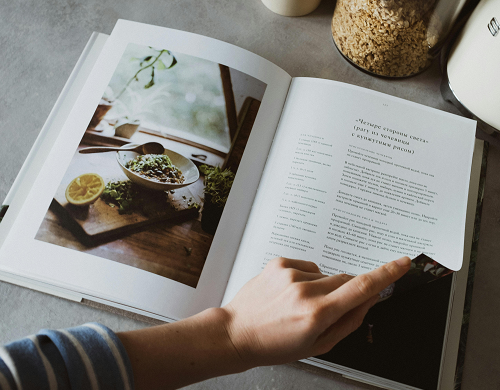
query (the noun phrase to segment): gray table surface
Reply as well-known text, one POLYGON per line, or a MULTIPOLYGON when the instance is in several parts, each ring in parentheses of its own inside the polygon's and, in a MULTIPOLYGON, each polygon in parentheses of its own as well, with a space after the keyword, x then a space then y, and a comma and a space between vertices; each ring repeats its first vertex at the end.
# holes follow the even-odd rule
MULTIPOLYGON (((335 2, 324 0, 316 11, 307 16, 298 18, 283 17, 272 13, 258 0, 150 0, 146 2, 135 0, 0 0, 0 199, 3 200, 80 54, 93 31, 110 33, 117 19, 126 19, 194 32, 235 44, 272 61, 293 76, 311 76, 342 81, 369 88, 454 113, 459 111, 443 100, 439 92, 440 74, 438 63, 422 74, 408 79, 393 81, 372 77, 353 68, 341 57, 332 44, 330 24, 335 2)), ((496 173, 500 168, 500 151, 495 147, 490 147, 479 250, 464 376, 463 389, 500 389, 500 340, 497 329, 500 317, 500 265, 498 252, 500 241, 496 235, 500 224, 500 182, 496 173)), ((31 334, 42 328, 58 328, 72 326, 91 321, 98 321, 117 331, 141 328, 148 324, 115 314, 0 282, 0 344, 31 334)), ((196 389, 368 389, 372 387, 343 379, 318 376, 287 365, 252 369, 244 373, 210 380, 190 387, 196 389)))

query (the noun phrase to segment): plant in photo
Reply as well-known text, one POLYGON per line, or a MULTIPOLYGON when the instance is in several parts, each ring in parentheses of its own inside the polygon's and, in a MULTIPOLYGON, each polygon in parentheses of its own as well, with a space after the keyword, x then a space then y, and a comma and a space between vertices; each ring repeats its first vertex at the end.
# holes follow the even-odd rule
MULTIPOLYGON (((139 75, 144 72, 151 72, 150 76, 144 86, 144 89, 148 89, 155 85, 155 72, 173 68, 177 63, 177 59, 169 50, 163 49, 160 50, 149 47, 151 54, 146 55, 141 58, 133 57, 129 60, 139 62, 139 68, 131 68, 135 73, 131 76, 117 95, 115 96, 110 84, 106 89, 93 117, 90 122, 88 127, 92 129, 96 129, 101 121, 112 107, 114 114, 107 118, 115 128, 115 135, 126 138, 131 138, 136 131, 140 124, 140 116, 146 113, 154 113, 152 107, 156 104, 160 103, 164 98, 168 98, 169 94, 162 88, 156 89, 143 96, 132 88, 131 85, 134 81, 139 82, 139 75), (120 99, 126 91, 127 99, 120 99)), ((104 130, 101 128, 96 131, 104 130)))
POLYGON ((211 203, 219 207, 223 207, 225 204, 229 195, 235 176, 233 172, 228 169, 223 170, 219 167, 214 167, 206 165, 203 165, 199 167, 201 173, 205 175, 205 185, 204 192, 209 198, 211 203))
POLYGON ((101 197, 106 203, 112 207, 119 206, 119 214, 130 213, 138 206, 138 188, 129 180, 126 181, 117 181, 113 182, 111 181, 107 183, 101 197))
POLYGON ((150 47, 155 53, 140 58, 132 57, 130 61, 139 61, 139 68, 131 78, 127 82, 123 88, 118 94, 115 99, 115 105, 121 114, 115 124, 115 135, 130 139, 140 125, 140 116, 145 113, 154 113, 153 106, 163 100, 161 99, 169 96, 164 90, 166 88, 160 88, 150 92, 145 97, 138 93, 131 88, 131 83, 135 81, 139 82, 139 74, 145 71, 152 71, 149 80, 144 86, 144 89, 148 89, 155 85, 155 71, 160 71, 173 68, 177 63, 177 60, 170 51, 165 49, 159 50, 150 47), (120 97, 127 91, 130 99, 121 100, 120 97), (170 61, 168 66, 165 64, 164 59, 170 61))
POLYGON ((233 172, 228 169, 223 170, 219 167, 214 167, 206 165, 203 165, 199 168, 201 173, 205 175, 204 202, 201 221, 202 229, 210 234, 214 234, 216 230, 231 189, 235 176, 233 172))
POLYGON ((138 75, 147 69, 151 69, 151 78, 148 83, 143 88, 148 89, 155 85, 155 70, 159 71, 167 69, 170 69, 177 64, 177 59, 173 56, 169 50, 164 49, 160 50, 154 49, 149 47, 157 53, 156 55, 149 55, 140 59, 136 58, 131 59, 140 61, 139 65, 140 67, 137 71, 128 81, 120 93, 116 97, 117 101, 121 96, 127 89, 127 88, 134 80, 139 81, 138 75), (166 66, 161 57, 165 55, 163 54, 170 56, 170 63, 168 67, 166 66))

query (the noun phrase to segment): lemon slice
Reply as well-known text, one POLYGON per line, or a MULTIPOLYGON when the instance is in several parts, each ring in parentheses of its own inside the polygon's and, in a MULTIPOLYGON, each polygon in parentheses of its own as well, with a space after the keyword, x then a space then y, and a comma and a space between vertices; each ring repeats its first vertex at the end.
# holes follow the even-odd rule
POLYGON ((102 193, 105 187, 102 177, 94 173, 87 173, 79 176, 72 180, 66 189, 65 196, 69 203, 78 206, 85 206, 94 203, 102 193))

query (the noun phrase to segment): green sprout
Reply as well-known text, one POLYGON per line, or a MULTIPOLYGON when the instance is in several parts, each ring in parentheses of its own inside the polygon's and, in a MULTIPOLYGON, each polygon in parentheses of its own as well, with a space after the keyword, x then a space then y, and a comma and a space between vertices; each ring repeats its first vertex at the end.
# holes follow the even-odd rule
POLYGON ((214 167, 206 165, 203 165, 199 168, 201 173, 205 175, 205 186, 204 193, 210 196, 211 200, 211 203, 220 207, 225 205, 235 177, 234 173, 228 169, 223 170, 219 167, 214 167))
POLYGON ((101 197, 104 201, 112 207, 119 206, 119 214, 131 213, 133 209, 139 207, 137 197, 138 191, 135 185, 129 180, 125 181, 109 182, 106 185, 101 197))

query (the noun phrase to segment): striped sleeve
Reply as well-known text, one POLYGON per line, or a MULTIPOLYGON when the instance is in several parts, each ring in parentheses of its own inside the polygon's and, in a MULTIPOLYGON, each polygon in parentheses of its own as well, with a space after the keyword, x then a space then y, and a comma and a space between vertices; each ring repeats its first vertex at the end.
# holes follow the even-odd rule
POLYGON ((133 384, 132 371, 129 359, 123 346, 118 337, 109 328, 97 323, 89 323, 78 327, 59 330, 41 330, 38 334, 11 343, 0 348, 0 390, 25 390, 38 389, 42 390, 89 389, 96 390, 100 389, 133 390, 133 384))

